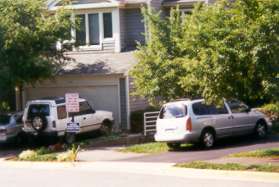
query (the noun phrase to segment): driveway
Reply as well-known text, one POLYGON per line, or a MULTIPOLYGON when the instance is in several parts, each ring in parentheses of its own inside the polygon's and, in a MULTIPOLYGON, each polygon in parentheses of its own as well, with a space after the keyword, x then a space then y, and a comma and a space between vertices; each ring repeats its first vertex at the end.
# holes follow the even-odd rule
POLYGON ((203 150, 198 147, 188 148, 180 151, 163 153, 159 154, 149 155, 133 158, 124 159, 121 161, 142 162, 156 162, 173 163, 188 162, 200 160, 209 160, 218 158, 223 157, 229 154, 246 151, 250 151, 258 149, 265 148, 279 147, 279 136, 273 135, 268 137, 268 139, 262 140, 256 140, 252 137, 241 137, 225 140, 219 142, 214 149, 208 150, 203 150))

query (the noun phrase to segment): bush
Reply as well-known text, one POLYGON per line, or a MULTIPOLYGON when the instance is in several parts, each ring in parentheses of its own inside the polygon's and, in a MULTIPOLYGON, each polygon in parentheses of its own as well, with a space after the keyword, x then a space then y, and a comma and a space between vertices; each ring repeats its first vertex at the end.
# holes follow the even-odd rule
POLYGON ((64 153, 58 154, 57 157, 56 156, 58 162, 75 162, 77 160, 77 156, 79 151, 79 146, 74 145, 71 150, 68 151, 64 153))
POLYGON ((18 157, 20 161, 21 160, 34 160, 38 155, 36 151, 32 150, 27 150, 22 152, 21 152, 18 157))
POLYGON ((279 120, 279 102, 275 103, 273 103, 265 105, 264 106, 259 109, 264 113, 274 122, 278 122, 279 120))
POLYGON ((131 123, 131 133, 141 133, 143 132, 143 128, 144 114, 146 112, 158 111, 161 109, 154 107, 150 107, 144 110, 140 110, 132 112, 131 113, 130 119, 131 123))

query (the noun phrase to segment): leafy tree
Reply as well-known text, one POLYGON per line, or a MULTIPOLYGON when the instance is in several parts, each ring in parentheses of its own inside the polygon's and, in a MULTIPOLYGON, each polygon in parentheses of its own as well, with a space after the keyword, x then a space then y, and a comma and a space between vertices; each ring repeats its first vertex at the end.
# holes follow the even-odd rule
POLYGON ((135 78, 136 93, 145 96, 151 100, 159 96, 164 100, 168 100, 180 97, 203 97, 209 102, 217 102, 222 100, 222 98, 237 98, 250 103, 261 100, 278 100, 279 96, 279 0, 268 0, 264 1, 258 0, 253 1, 247 0, 236 0, 235 2, 219 1, 212 5, 197 4, 194 9, 191 15, 181 16, 178 9, 173 9, 169 17, 163 20, 160 17, 159 13, 150 12, 145 10, 143 11, 148 24, 151 36, 146 46, 139 46, 139 50, 136 55, 139 61, 132 73, 135 78))
POLYGON ((48 12, 45 0, 2 0, 0 3, 0 57, 0 81, 1 87, 8 85, 12 87, 16 86, 20 88, 26 84, 33 84, 41 80, 49 77, 55 74, 55 73, 67 59, 63 54, 64 50, 56 50, 56 42, 59 40, 63 40, 67 39, 72 24, 69 18, 70 12, 62 9, 56 12, 48 12))

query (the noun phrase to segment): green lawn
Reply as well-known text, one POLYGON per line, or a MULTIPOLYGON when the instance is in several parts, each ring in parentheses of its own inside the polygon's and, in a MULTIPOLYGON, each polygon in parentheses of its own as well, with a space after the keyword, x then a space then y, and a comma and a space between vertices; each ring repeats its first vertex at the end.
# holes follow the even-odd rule
POLYGON ((275 172, 279 173, 279 166, 269 165, 247 165, 249 166, 234 163, 230 163, 222 164, 211 163, 199 161, 193 161, 195 162, 186 163, 182 163, 174 165, 177 167, 185 168, 204 169, 223 170, 243 171, 252 171, 271 172, 275 172))
POLYGON ((279 147, 275 148, 265 149, 254 150, 256 151, 242 152, 238 153, 229 155, 229 157, 246 157, 263 158, 279 158, 279 147))
MULTIPOLYGON (((139 144, 127 147, 118 151, 122 152, 126 152, 141 153, 152 154, 156 153, 160 153, 169 151, 169 149, 166 143, 152 142, 154 143, 151 143, 139 144)), ((184 148, 190 147, 193 145, 187 144, 183 144, 182 146, 182 150, 184 148)))
POLYGON ((168 151, 168 147, 166 143, 147 143, 143 144, 139 144, 131 146, 129 146, 123 149, 120 149, 121 152, 125 152, 142 153, 147 153, 151 154, 156 153, 166 152, 168 151))

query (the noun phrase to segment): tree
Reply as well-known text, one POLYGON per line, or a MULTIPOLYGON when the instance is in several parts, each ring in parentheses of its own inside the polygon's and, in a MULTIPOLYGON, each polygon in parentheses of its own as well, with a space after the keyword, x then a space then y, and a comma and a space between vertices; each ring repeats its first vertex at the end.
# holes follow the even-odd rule
POLYGON ((179 97, 203 97, 209 102, 216 102, 221 101, 223 97, 228 99, 235 98, 251 103, 261 100, 278 100, 279 96, 279 0, 254 1, 244 0, 236 0, 235 2, 219 1, 212 5, 198 4, 195 7, 191 15, 181 16, 178 9, 173 9, 170 16, 162 21, 159 14, 149 12, 144 10, 145 19, 147 20, 151 36, 146 46, 139 46, 139 50, 136 55, 139 61, 132 73, 135 79, 136 92, 140 95, 146 96, 151 100, 159 96, 165 100, 169 100, 179 97))
POLYGON ((70 29, 73 25, 70 20, 69 17, 70 12, 62 9, 56 12, 48 12, 45 0, 6 0, 4 1, 0 1, 0 48, 0 84, 4 87, 3 85, 8 85, 12 87, 16 86, 20 88, 26 84, 33 84, 41 80, 49 77, 55 74, 55 73, 67 59, 64 55, 65 50, 56 50, 56 42, 59 40, 64 40, 68 38, 70 29))

